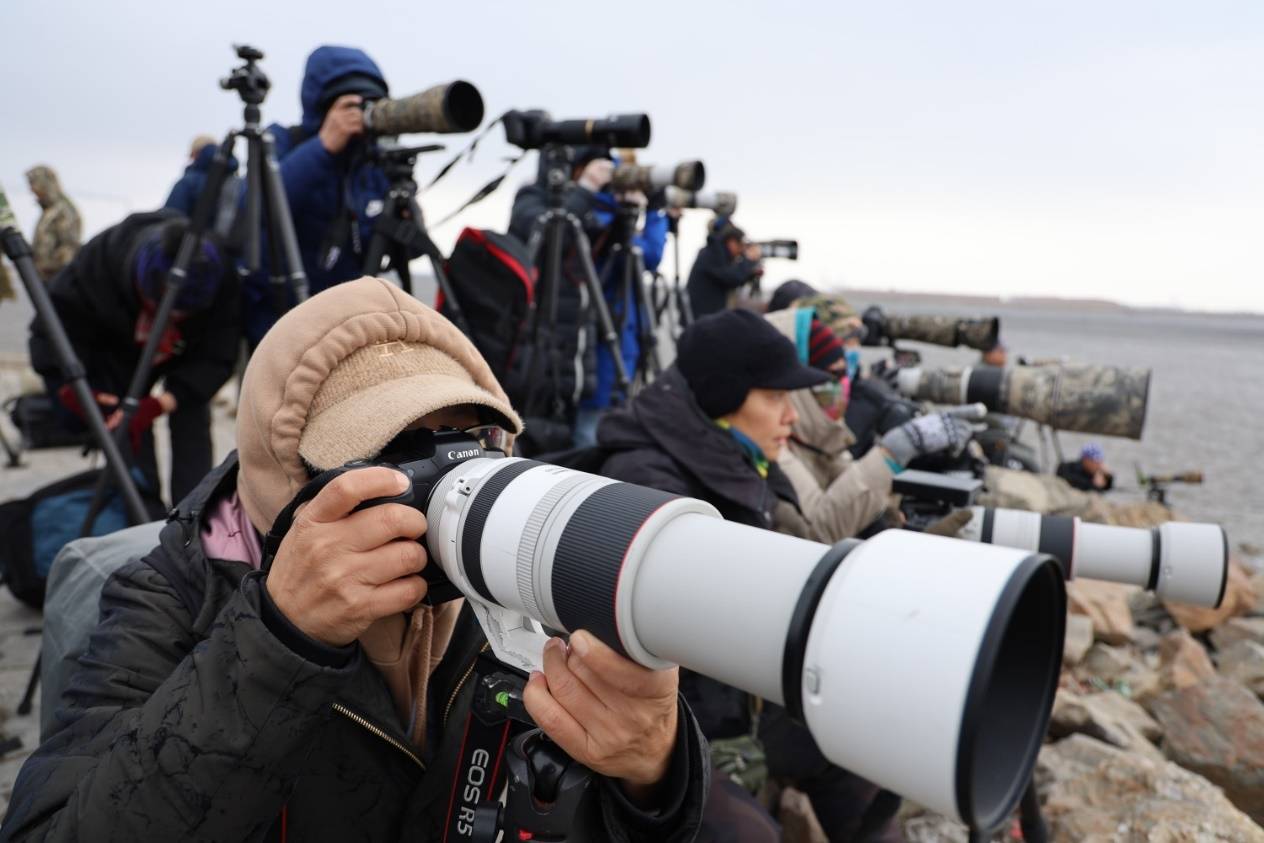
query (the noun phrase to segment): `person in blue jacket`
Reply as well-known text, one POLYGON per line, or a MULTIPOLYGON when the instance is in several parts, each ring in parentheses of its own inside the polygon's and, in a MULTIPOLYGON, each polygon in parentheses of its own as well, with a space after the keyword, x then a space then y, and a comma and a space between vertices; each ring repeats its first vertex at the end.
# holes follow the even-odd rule
MULTIPOLYGON (((270 126, 300 251, 312 295, 333 285, 364 276, 364 263, 376 216, 381 213, 390 184, 384 172, 370 160, 364 134, 363 103, 388 96, 388 85, 378 65, 361 49, 324 45, 314 50, 307 59, 301 90, 302 122, 294 127, 270 126)), ((275 311, 266 270, 248 277, 243 292, 247 338, 254 347, 279 316, 275 311)))
MULTIPOLYGON (((594 193, 593 214, 603 231, 593 243, 596 266, 599 276, 604 278, 603 291, 618 337, 621 356, 629 379, 635 376, 645 351, 640 345, 641 320, 648 316, 640 311, 636 290, 623 283, 624 271, 622 266, 606 266, 611 259, 608 239, 613 235, 620 201, 645 208, 644 221, 633 237, 633 245, 641 249, 646 271, 655 272, 663 256, 669 227, 669 214, 680 212, 664 210, 663 193, 648 198, 638 190, 616 195, 609 189, 609 181, 618 160, 613 156, 606 161, 604 185, 594 193)), ((596 445, 596 429, 601 418, 611 407, 622 403, 627 397, 617 386, 613 355, 603 342, 596 347, 596 388, 582 398, 576 414, 573 441, 574 447, 590 447, 596 445)))
MULTIPOLYGON (((217 150, 217 141, 209 135, 200 135, 192 142, 188 163, 182 176, 172 188, 163 207, 177 211, 190 219, 198 200, 205 188, 211 165, 217 150)), ((230 156, 228 174, 221 190, 218 204, 212 222, 212 229, 223 238, 229 236, 235 216, 237 199, 240 187, 240 180, 236 175, 238 164, 236 158, 230 156)))

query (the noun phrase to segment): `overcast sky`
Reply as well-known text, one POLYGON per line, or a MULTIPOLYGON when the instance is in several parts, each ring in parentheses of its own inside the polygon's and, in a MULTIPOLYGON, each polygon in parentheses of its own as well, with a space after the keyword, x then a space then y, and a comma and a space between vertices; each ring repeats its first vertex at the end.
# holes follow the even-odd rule
MULTIPOLYGON (((772 280, 796 276, 827 286, 1011 295, 1062 295, 1211 310, 1264 308, 1264 3, 1172 0, 887 2, 458 2, 358 3, 3 0, 0 4, 0 68, 5 89, 0 124, 0 176, 29 235, 38 213, 21 176, 32 163, 51 163, 82 210, 89 234, 133 211, 157 207, 182 169, 189 139, 202 132, 220 133, 241 121, 240 101, 215 84, 236 62, 229 44, 244 40, 263 49, 274 90, 264 105, 265 121, 295 122, 299 116, 298 86, 306 53, 323 42, 361 46, 378 61, 397 95, 460 77, 479 86, 491 116, 511 107, 544 107, 560 118, 643 110, 653 118, 653 141, 642 160, 704 159, 710 188, 739 192, 738 222, 755 238, 798 237, 803 260, 769 266, 772 280)), ((499 131, 474 160, 422 199, 430 219, 442 217, 496 172, 511 151, 499 131)), ((463 224, 504 229, 514 185, 534 169, 528 161, 502 192, 433 233, 445 249, 463 224)), ((681 237, 686 269, 700 243, 707 212, 693 212, 681 237)), ((423 180, 445 160, 441 153, 420 163, 423 180)))

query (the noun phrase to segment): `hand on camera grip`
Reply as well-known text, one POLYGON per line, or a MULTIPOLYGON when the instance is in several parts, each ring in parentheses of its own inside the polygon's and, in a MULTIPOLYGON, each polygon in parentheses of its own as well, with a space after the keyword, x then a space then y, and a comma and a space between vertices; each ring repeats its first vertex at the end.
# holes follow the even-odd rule
POLYGON ((264 583, 274 604, 294 626, 315 640, 340 648, 356 640, 375 620, 412 609, 427 595, 427 583, 419 575, 427 563, 425 548, 417 541, 427 528, 424 515, 414 507, 392 502, 364 506, 375 500, 401 497, 411 486, 411 481, 397 470, 381 466, 349 469, 335 477, 309 502, 299 509, 279 546, 264 583))
POLYGON ((560 639, 551 639, 545 647, 543 673, 533 673, 524 692, 524 703, 535 722, 569 755, 602 775, 621 780, 632 799, 643 802, 651 798, 653 789, 667 774, 677 735, 677 707, 678 669, 650 670, 622 656, 587 631, 573 633, 569 646, 560 639))

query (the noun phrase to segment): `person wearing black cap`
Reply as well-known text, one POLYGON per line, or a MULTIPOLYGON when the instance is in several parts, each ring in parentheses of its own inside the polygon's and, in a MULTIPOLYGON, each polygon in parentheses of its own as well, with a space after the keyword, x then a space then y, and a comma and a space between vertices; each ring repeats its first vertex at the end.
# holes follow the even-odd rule
MULTIPOLYGON (((715 506, 726 519, 765 529, 778 529, 784 508, 799 510, 795 488, 779 466, 799 418, 795 399, 808 390, 836 381, 836 374, 806 365, 795 344, 769 321, 746 310, 728 310, 698 319, 680 336, 676 363, 624 407, 610 412, 597 429, 604 476, 705 500, 715 506)), ((698 674, 682 670, 680 688, 710 743, 717 770, 703 823, 703 839, 766 839, 779 839, 768 828, 772 821, 747 793, 759 790, 761 774, 789 782, 807 794, 831 841, 854 840, 878 788, 826 760, 802 725, 792 722, 780 708, 698 674)), ((807 354, 823 367, 845 363, 840 347, 822 327, 807 354)), ((896 825, 878 820, 868 830, 876 841, 899 840, 896 825)), ((776 560, 769 560, 770 575, 775 575, 776 560)))
POLYGON ((742 287, 762 277, 761 251, 758 246, 746 243, 746 234, 727 218, 716 217, 706 243, 699 252, 688 278, 687 289, 693 313, 696 318, 720 311, 730 306, 730 301, 742 287))
MULTIPOLYGON (((308 57, 301 87, 302 121, 292 128, 273 123, 270 128, 303 264, 313 294, 335 284, 363 277, 364 263, 377 215, 382 211, 390 183, 384 172, 365 157, 363 103, 387 97, 390 88, 377 64, 361 49, 327 45, 316 48, 308 57)), ((244 290, 247 338, 253 348, 277 319, 266 267, 247 278, 244 290)))

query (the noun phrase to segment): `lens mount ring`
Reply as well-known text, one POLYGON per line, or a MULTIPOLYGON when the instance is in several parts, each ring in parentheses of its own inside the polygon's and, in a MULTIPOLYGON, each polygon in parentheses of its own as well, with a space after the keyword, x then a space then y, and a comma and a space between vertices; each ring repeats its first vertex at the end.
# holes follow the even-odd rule
POLYGON ((815 613, 826 588, 838 567, 851 551, 862 544, 859 540, 847 539, 832 546, 827 550, 805 582, 788 627, 782 662, 782 686, 785 709, 796 719, 803 720, 803 670, 807 645, 815 613))

